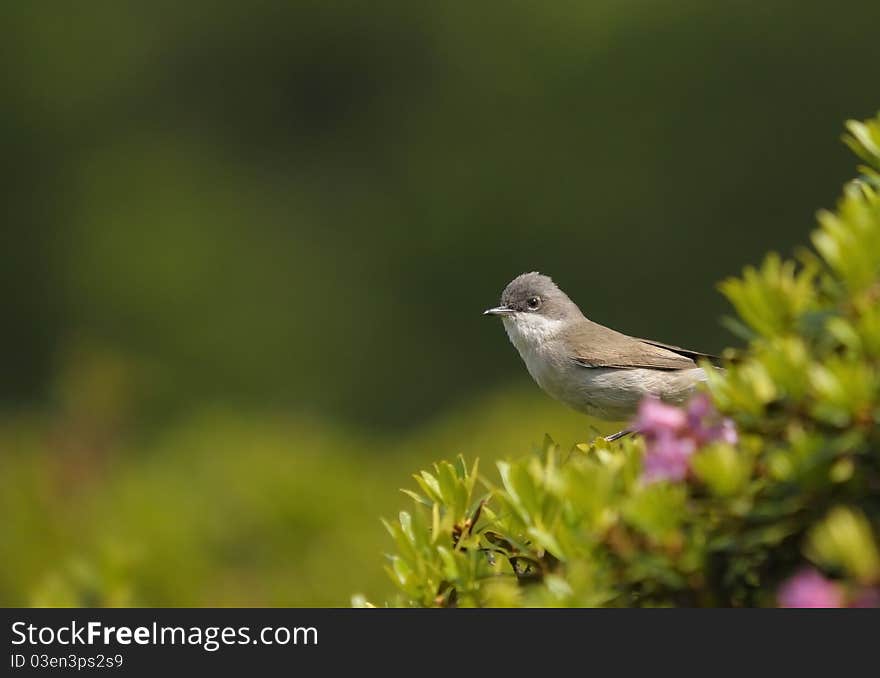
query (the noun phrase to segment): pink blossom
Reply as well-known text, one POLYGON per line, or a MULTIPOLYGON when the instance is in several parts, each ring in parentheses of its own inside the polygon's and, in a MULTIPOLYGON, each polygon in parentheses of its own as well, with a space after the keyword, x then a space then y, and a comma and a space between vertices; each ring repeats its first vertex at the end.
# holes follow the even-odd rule
POLYGON ((676 432, 684 428, 687 423, 687 417, 684 411, 676 407, 662 403, 659 399, 648 395, 640 402, 635 428, 645 436, 659 435, 663 433, 676 432))
POLYGON ((837 608, 842 606, 843 596, 840 586, 825 577, 814 569, 802 569, 783 583, 778 592, 777 598, 779 607, 792 608, 837 608))
POLYGON ((689 460, 696 448, 695 442, 689 438, 676 437, 673 433, 663 432, 648 442, 646 453, 643 463, 643 480, 648 483, 663 480, 679 481, 685 478, 689 469, 689 460))
POLYGON ((646 397, 641 401, 633 428, 642 434, 647 445, 643 468, 643 478, 645 482, 654 482, 662 480, 681 481, 688 476, 690 458, 698 448, 708 443, 719 441, 733 444, 737 443, 737 433, 733 420, 720 416, 707 395, 702 393, 692 398, 685 409, 666 404, 654 397, 646 397))
POLYGON ((692 397, 687 406, 688 425, 694 425, 714 412, 714 408, 709 397, 706 393, 701 392, 692 397))
POLYGON ((736 445, 738 439, 737 431, 733 422, 730 418, 722 418, 712 404, 707 394, 699 393, 691 399, 687 407, 687 425, 690 432, 700 445, 718 441, 736 445))
POLYGON ((736 445, 738 442, 738 433, 736 429, 735 424, 731 418, 724 418, 719 427, 717 434, 717 439, 731 445, 736 445))

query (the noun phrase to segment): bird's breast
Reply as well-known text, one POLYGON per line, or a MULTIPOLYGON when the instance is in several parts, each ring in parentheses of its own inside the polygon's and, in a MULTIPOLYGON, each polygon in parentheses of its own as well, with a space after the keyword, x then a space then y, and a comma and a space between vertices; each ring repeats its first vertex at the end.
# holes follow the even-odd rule
POLYGON ((557 399, 579 409, 585 404, 586 391, 582 382, 581 368, 568 358, 566 351, 561 347, 557 347, 550 343, 546 343, 538 346, 528 346, 519 350, 521 356, 531 377, 545 392, 557 399))
MULTIPOLYGON (((549 395, 583 413, 606 420, 623 421, 633 418, 642 399, 650 395, 672 403, 682 403, 689 397, 698 383, 707 379, 704 370, 685 360, 683 369, 661 369, 649 367, 618 368, 614 367, 587 367, 573 360, 572 356, 590 354, 591 342, 623 341, 620 350, 624 351, 636 341, 591 323, 582 317, 566 320, 537 313, 517 313, 503 317, 503 323, 510 340, 518 351, 532 378, 549 395)), ((632 360, 623 364, 641 364, 632 360)))
POLYGON ((703 369, 662 370, 646 368, 591 368, 582 366, 570 358, 570 352, 560 339, 561 323, 547 318, 527 317, 516 321, 505 317, 504 324, 511 341, 518 351, 532 378, 546 393, 576 410, 601 419, 623 421, 633 417, 642 398, 651 395, 676 403, 684 401, 690 394, 697 383, 705 379, 703 369))

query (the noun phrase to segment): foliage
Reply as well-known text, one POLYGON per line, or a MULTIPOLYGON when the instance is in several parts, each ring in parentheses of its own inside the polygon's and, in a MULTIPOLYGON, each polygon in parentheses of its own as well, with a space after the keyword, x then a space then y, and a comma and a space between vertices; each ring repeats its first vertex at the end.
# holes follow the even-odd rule
POLYGON ((41 416, 0 418, 0 514, 6 517, 0 542, 0 604, 7 606, 337 606, 346 604, 355 587, 371 597, 385 597, 393 591, 379 560, 385 534, 374 515, 393 511, 399 501, 394 490, 406 481, 411 464, 429 464, 436 446, 462 450, 491 463, 520 439, 536 439, 547 424, 569 443, 583 436, 586 423, 530 388, 470 401, 419 428, 396 435, 379 435, 341 427, 338 422, 261 411, 244 412, 225 406, 204 407, 148 435, 132 429, 126 371, 118 357, 105 353, 78 355, 75 372, 57 390, 72 393, 61 408, 41 416))
MULTIPOLYGON (((394 604, 425 606, 571 605, 576 606, 683 606, 857 605, 876 600, 880 574, 880 427, 880 195, 876 184, 880 167, 880 117, 867 123, 849 122, 845 141, 865 163, 861 178, 847 185, 835 211, 820 212, 812 241, 815 251, 800 253, 796 262, 771 253, 761 264, 719 285, 739 316, 729 323, 748 340, 745 349, 727 351, 725 370, 709 370, 707 388, 715 407, 735 422, 737 435, 704 438, 686 448, 684 477, 647 478, 642 467, 647 455, 659 454, 656 436, 577 445, 568 454, 548 438, 539 454, 497 464, 498 480, 480 474, 477 464, 442 462, 416 476, 417 491, 406 491, 416 505, 386 525, 396 545, 387 570, 400 592, 394 604)), ((690 411, 668 425, 683 430, 690 411)))

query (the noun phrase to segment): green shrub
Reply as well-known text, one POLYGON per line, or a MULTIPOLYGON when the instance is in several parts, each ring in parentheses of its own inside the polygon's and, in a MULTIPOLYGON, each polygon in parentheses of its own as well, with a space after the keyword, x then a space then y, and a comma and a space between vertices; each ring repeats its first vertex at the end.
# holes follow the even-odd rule
MULTIPOLYGON (((536 454, 497 465, 497 481, 479 473, 478 464, 441 462, 415 476, 417 491, 405 490, 416 506, 385 525, 396 544, 386 569, 400 592, 392 604, 416 606, 797 606, 876 605, 880 572, 877 537, 880 520, 880 149, 880 117, 867 123, 849 122, 845 141, 865 163, 859 178, 847 185, 835 212, 820 212, 811 250, 798 253, 796 262, 771 254, 762 263, 719 285, 739 316, 728 323, 746 342, 745 349, 725 352, 725 371, 710 371, 706 396, 698 397, 663 430, 610 444, 601 441, 579 445, 565 454, 549 437, 536 454)), ((643 403, 643 417, 651 409, 666 405, 643 403)))

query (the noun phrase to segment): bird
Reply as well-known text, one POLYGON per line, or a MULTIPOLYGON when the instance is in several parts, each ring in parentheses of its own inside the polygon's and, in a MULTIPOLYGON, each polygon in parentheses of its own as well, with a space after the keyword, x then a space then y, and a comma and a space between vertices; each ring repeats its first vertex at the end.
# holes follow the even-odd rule
MULTIPOLYGON (((685 349, 657 341, 632 337, 589 320, 581 310, 551 278, 538 272, 529 272, 517 276, 502 290, 500 305, 484 310, 483 315, 500 317, 511 342, 519 353, 531 377, 547 394, 577 411, 597 419, 615 422, 632 421, 643 398, 654 397, 672 404, 683 404, 707 377, 704 369, 696 362, 704 359, 716 364, 718 358, 710 354, 685 349)), ((638 431, 631 426, 604 438, 611 441, 638 431)))

